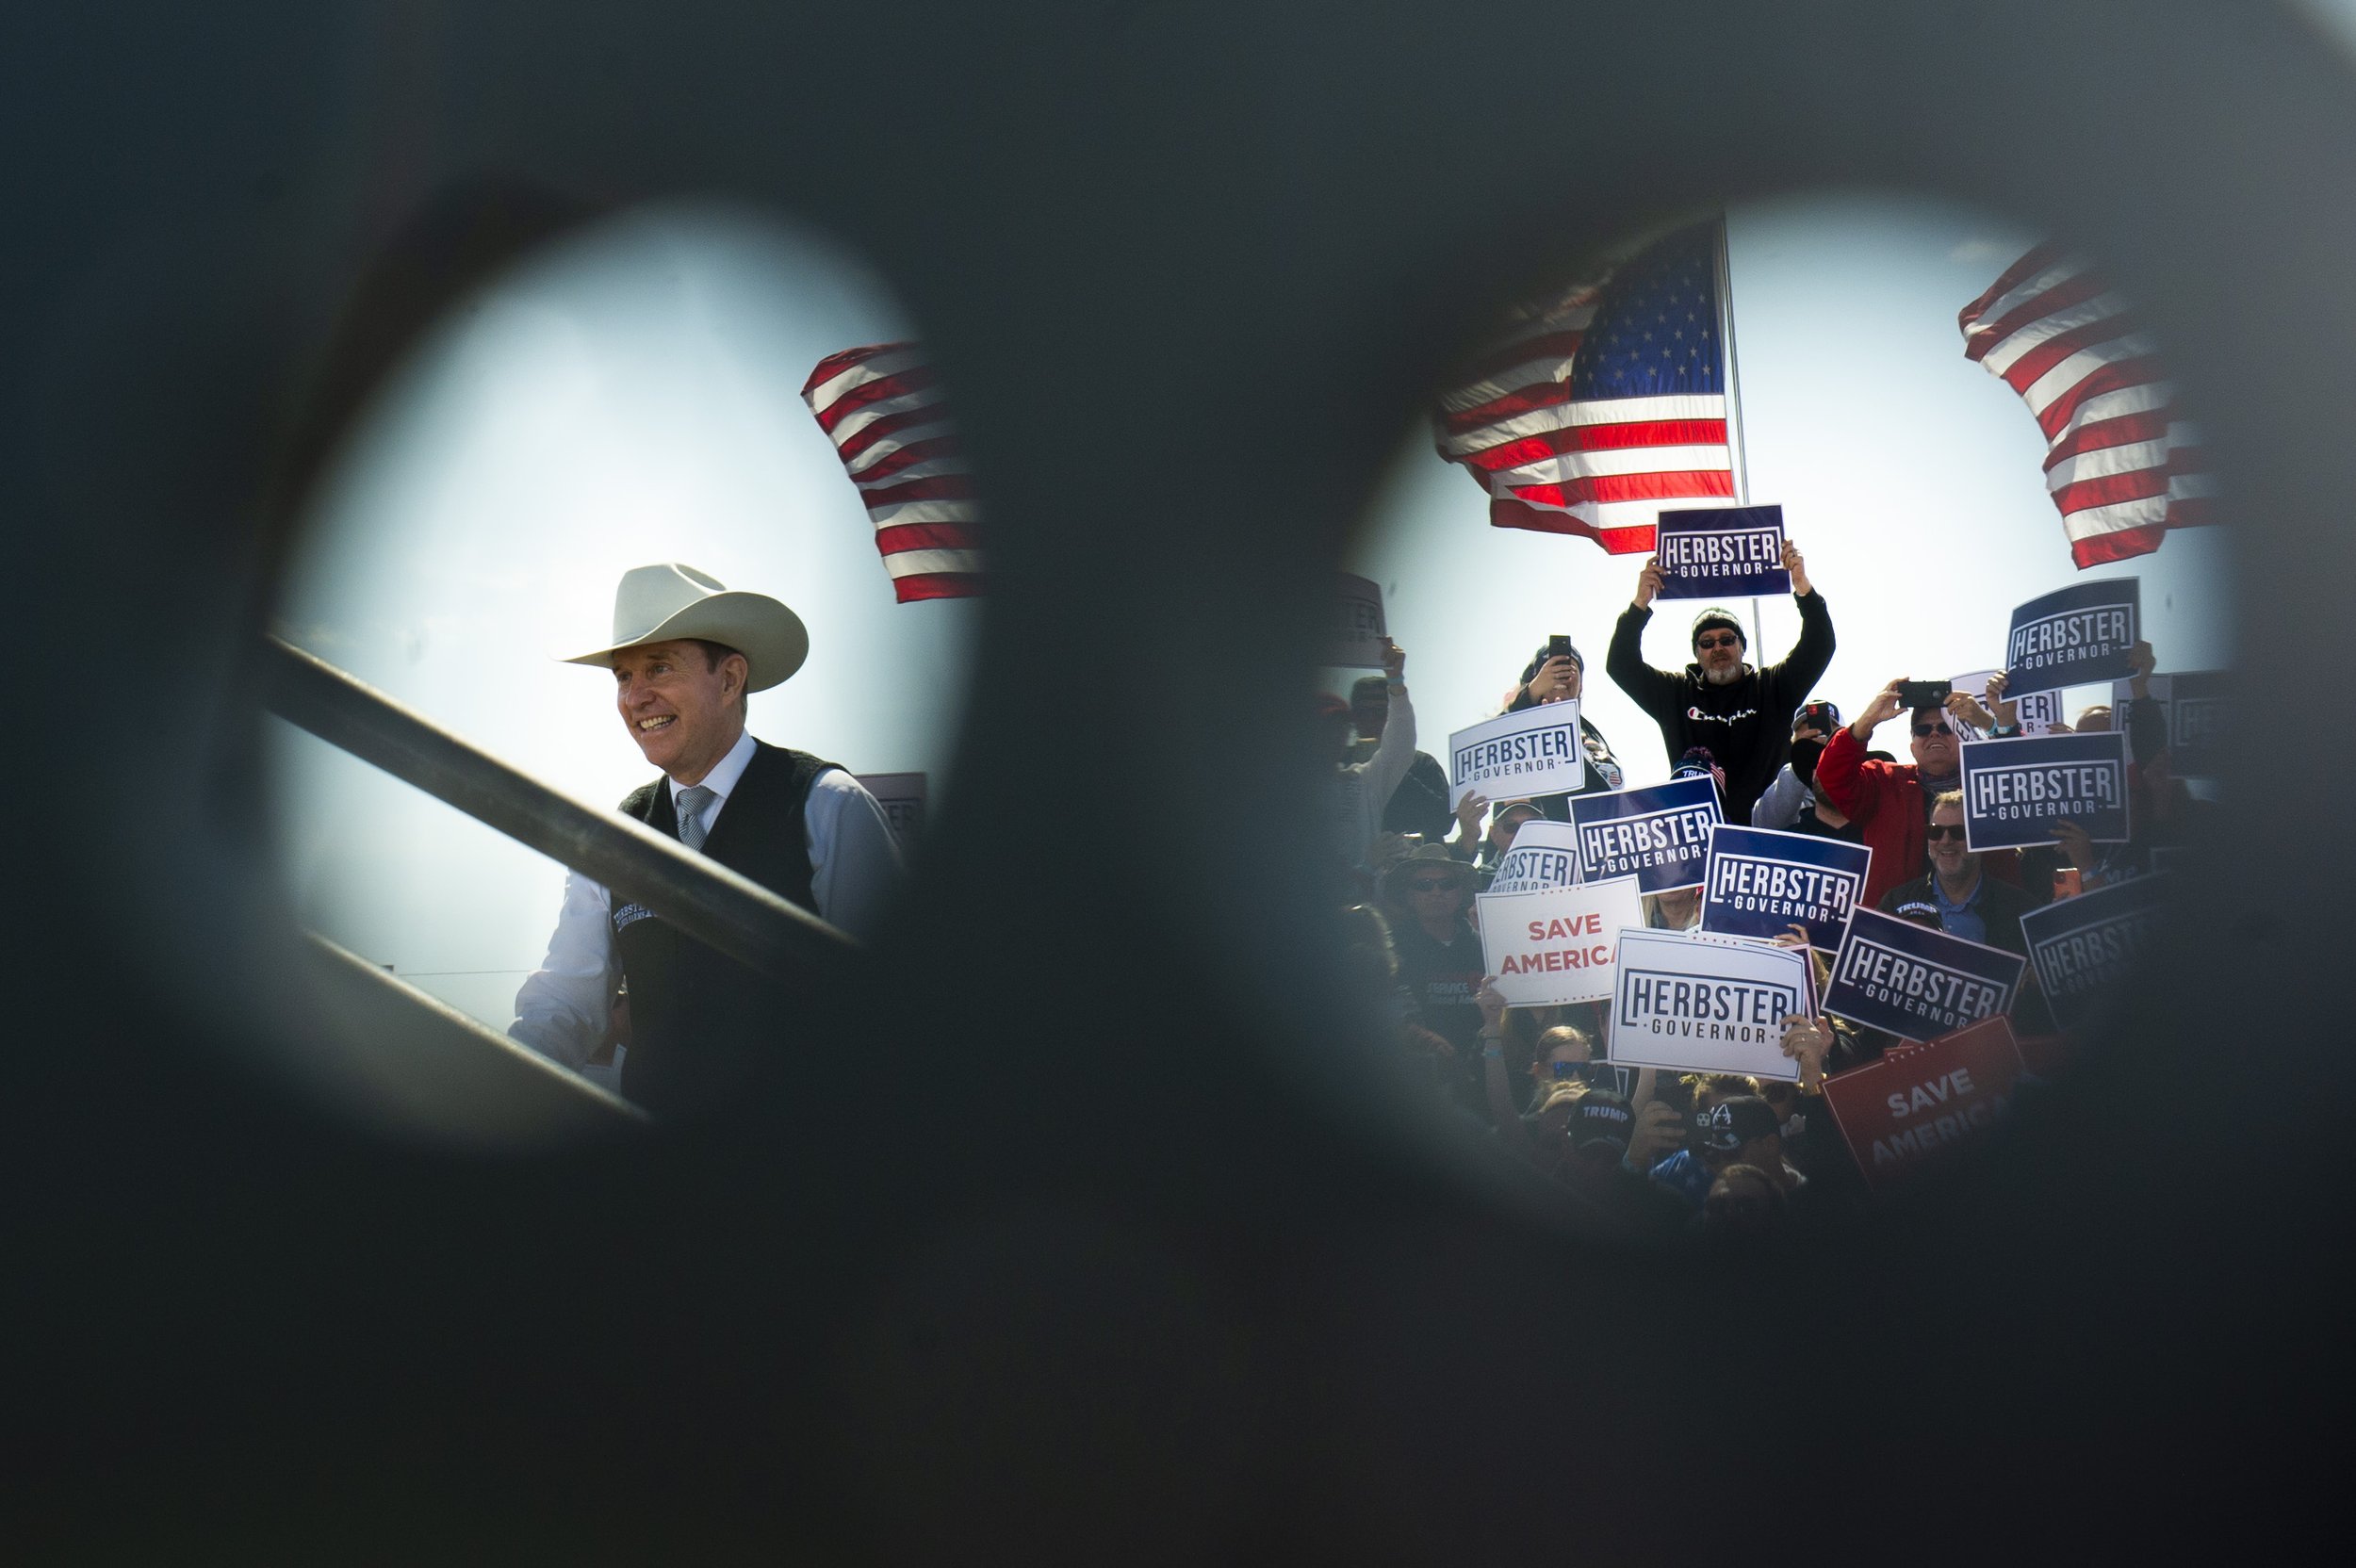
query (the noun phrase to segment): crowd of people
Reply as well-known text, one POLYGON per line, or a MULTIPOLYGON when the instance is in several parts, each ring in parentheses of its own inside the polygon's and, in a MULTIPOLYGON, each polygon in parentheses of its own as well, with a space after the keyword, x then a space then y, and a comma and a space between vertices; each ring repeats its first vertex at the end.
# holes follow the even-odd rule
MULTIPOLYGON (((1410 1075, 1485 1153, 1543 1199, 1640 1233, 1759 1242, 1862 1203, 1868 1188, 1823 1099, 1824 1082, 1909 1043, 1841 1018, 1793 1014, 1781 1021, 1791 1081, 1629 1068, 1610 1061, 1610 1004, 1510 1007, 1486 972, 1475 902, 1528 823, 1570 820, 1570 794, 1492 800, 1468 792, 1451 810, 1447 773, 1418 743, 1403 649, 1391 644, 1383 672, 1322 705, 1335 764, 1328 805, 1348 939, 1367 993, 1410 1075)), ((1659 563, 1648 560, 1610 642, 1605 672, 1656 724, 1674 776, 1713 779, 1724 821, 1867 845, 1873 852, 1859 906, 2025 957, 2022 916, 2054 900, 2151 874, 2157 850, 2184 842, 2205 808, 2169 770, 2167 718, 2148 689, 2155 664, 2150 645, 2137 643, 2126 712, 2091 705, 2055 731, 2125 730, 2130 739, 2128 841, 2095 844, 2081 825, 2064 822, 2048 846, 1975 852, 1967 846, 1960 776, 1963 743, 2023 733, 2001 673, 1978 694, 1952 690, 1939 704, 1906 708, 1902 676, 1870 694, 1851 720, 1816 688, 1836 649, 1832 616, 1795 546, 1783 551, 1802 624, 1798 640, 1776 663, 1754 665, 1742 621, 1715 607, 1693 617, 1681 670, 1648 665, 1640 645, 1664 582, 1659 563), (1906 760, 1875 745, 1878 731, 1904 717, 1906 760)), ((1560 636, 1528 661, 1500 711, 1579 699, 1585 659, 1560 636)), ((1586 794, 1632 787, 1612 743, 1581 713, 1586 794)), ((1692 886, 1643 898, 1648 927, 1690 931, 1701 921, 1702 889, 1692 886)), ((2011 1013, 2019 1035, 2043 1037, 2057 1029, 2031 971, 2011 1013)), ((1829 977, 1826 958, 1815 955, 1819 996, 1829 977)), ((1782 943, 1806 945, 1798 927, 1782 943)))

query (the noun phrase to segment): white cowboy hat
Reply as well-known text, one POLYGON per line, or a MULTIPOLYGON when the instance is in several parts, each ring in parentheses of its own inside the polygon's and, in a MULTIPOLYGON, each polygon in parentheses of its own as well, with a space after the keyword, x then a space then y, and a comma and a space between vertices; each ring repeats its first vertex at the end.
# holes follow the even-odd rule
POLYGON ((741 651, 749 663, 748 693, 777 686, 795 673, 808 657, 809 638, 805 625, 793 610, 767 595, 728 590, 715 579, 681 563, 636 566, 624 574, 615 592, 612 644, 563 660, 570 663, 607 666, 619 649, 675 640, 708 640, 741 651))

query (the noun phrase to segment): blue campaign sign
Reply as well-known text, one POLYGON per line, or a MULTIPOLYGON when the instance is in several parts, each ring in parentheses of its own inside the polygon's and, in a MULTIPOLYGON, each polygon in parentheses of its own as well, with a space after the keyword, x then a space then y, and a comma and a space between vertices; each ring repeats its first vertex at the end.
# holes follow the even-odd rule
POLYGON ((1973 851, 2053 843, 2053 827, 2065 820, 2078 824, 2095 842, 2125 842, 2129 836, 2127 798, 2127 736, 2114 731, 1967 742, 1960 748, 1967 846, 1973 851))
POLYGON ((2092 1020, 2104 997, 2131 975, 2150 947, 2174 893, 2170 877, 2146 876, 2057 901, 2023 915, 2021 922, 2032 962, 2056 1020, 2067 1027, 2079 1027, 2092 1020))
MULTIPOLYGON (((2231 674, 2219 671, 2193 671, 2152 676, 2149 682, 2150 694, 2158 703, 2166 720, 2170 771, 2176 777, 2218 777, 2224 765, 2231 674)), ((2133 695, 2131 680, 2113 683, 2113 706, 2119 727, 2126 727, 2133 695)))
POLYGON ((1660 512, 1658 518, 1655 553, 1665 578, 1659 596, 1665 599, 1749 597, 1789 594, 1793 590, 1790 576, 1781 564, 1785 538, 1780 506, 1692 509, 1660 512))
POLYGON ((1796 924, 1806 928, 1811 947, 1829 954, 1837 948, 1862 890, 1871 859, 1870 848, 1809 835, 1722 825, 1711 830, 1700 923, 1703 931, 1756 939, 1774 939, 1796 924))
POLYGON ((2027 959, 1866 908, 1854 911, 1824 998, 1824 1011, 1917 1042, 1934 1039, 2011 1009, 2027 959))
POLYGON ((2133 674, 2128 656, 2140 636, 2139 579, 2128 578, 2082 582, 2022 604, 2013 612, 2006 645, 2007 694, 2013 696, 2123 678, 2133 674))
POLYGON ((1636 875, 1641 892, 1649 894, 1703 884, 1710 829, 1723 821, 1712 779, 1698 776, 1650 787, 1576 796, 1571 801, 1572 823, 1577 831, 1582 882, 1636 875))

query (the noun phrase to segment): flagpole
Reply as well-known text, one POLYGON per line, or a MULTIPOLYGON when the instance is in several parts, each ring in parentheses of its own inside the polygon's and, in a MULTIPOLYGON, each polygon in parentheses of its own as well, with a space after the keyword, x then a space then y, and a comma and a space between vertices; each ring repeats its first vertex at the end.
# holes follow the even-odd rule
MULTIPOLYGON (((1725 397, 1732 459, 1736 506, 1750 505, 1747 477, 1747 461, 1739 392, 1739 365, 1734 330, 1727 219, 1722 208, 1715 264, 1720 332, 1726 369, 1725 397)), ((1763 639, 1758 597, 1749 600, 1753 624, 1753 647, 1763 652, 1763 639)))

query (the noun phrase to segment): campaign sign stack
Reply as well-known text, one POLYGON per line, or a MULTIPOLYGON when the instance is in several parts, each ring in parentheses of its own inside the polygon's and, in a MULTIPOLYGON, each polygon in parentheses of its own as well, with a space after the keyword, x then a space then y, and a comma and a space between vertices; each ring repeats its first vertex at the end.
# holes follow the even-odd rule
POLYGON ((1612 1063, 1792 1081, 1798 1077, 1797 1063, 1781 1051, 1787 1017, 1807 1015, 1808 958, 1803 950, 1693 937, 1681 933, 1628 928, 1620 935, 1609 1054, 1612 1063))
POLYGON ((2021 923, 2030 957, 2057 1022, 2074 1029, 2092 1021, 2103 996, 2126 981, 2151 946, 2174 889, 2168 876, 2145 876, 2055 902, 2023 915, 2021 923))
POLYGON ((1342 668, 1383 668, 1387 635, 1381 589, 1374 581, 1354 575, 1336 574, 1336 591, 1331 604, 1324 665, 1342 668))
POLYGON ((1494 718, 1452 733, 1449 738, 1451 789, 1448 802, 1452 810, 1469 792, 1477 792, 1493 800, 1570 792, 1585 783, 1585 760, 1579 726, 1579 702, 1575 699, 1544 704, 1494 718))
POLYGON ((1860 908, 1853 912, 1823 1002, 1826 1012, 1916 1041, 1930 1040, 2010 1010, 2027 962, 2022 957, 1875 911, 1860 908))
POLYGON ((1774 830, 1720 825, 1710 831, 1700 924, 1704 931, 1761 939, 1782 937, 1793 924, 1806 928, 1810 947, 1828 953, 1837 949, 1863 887, 1872 857, 1870 848, 1818 837, 1774 830))
MULTIPOLYGON (((2222 771, 2223 725, 2227 714, 2227 686, 2230 677, 2222 671, 2195 671, 2151 677, 2149 683, 2150 695, 2160 706, 2166 719, 2170 771, 2178 777, 2213 778, 2222 771)), ((2133 694, 2130 680, 2113 683, 2113 705, 2119 727, 2125 727, 2133 694)))
POLYGON ((2139 637, 2139 579, 2118 579, 2079 583, 2021 605, 2013 612, 2006 645, 2007 694, 2012 696, 2110 680, 2133 674, 2128 656, 2139 637))
POLYGON ((1600 1001, 1612 995, 1617 943, 1624 929, 1644 926, 1643 906, 1634 877, 1625 877, 1603 882, 1519 893, 1481 893, 1476 903, 1485 967, 1510 1006, 1535 1006, 1600 1001))
POLYGON ((1934 1166, 2001 1123, 2025 1068, 2008 1020, 2000 1017, 1826 1080, 1823 1090, 1834 1119, 1868 1183, 1877 1193, 1885 1192, 1926 1167, 1934 1166))
POLYGON ((1712 779, 1696 776, 1656 786, 1579 796, 1571 802, 1572 822, 1577 831, 1582 881, 1635 874, 1646 894, 1702 885, 1711 828, 1723 821, 1712 779))
POLYGON ((2054 843, 2052 828, 2065 821, 2075 823, 2096 842, 2125 842, 2129 836, 2127 792, 2127 736, 2115 731, 1967 742, 1960 748, 1967 846, 1976 851, 2054 843))
POLYGON ((1579 883, 1575 829, 1568 824, 1534 820, 1524 823, 1514 834, 1512 847, 1500 860, 1487 891, 1495 893, 1523 892, 1579 883))
POLYGON ((1660 596, 1664 599, 1756 597, 1791 594, 1791 576, 1781 564, 1785 538, 1780 506, 1666 510, 1658 514, 1655 556, 1664 573, 1660 596))

